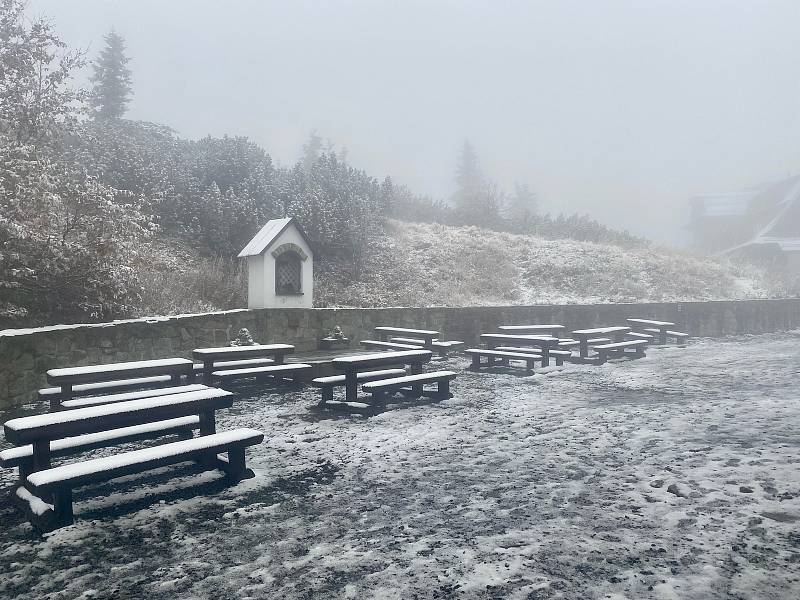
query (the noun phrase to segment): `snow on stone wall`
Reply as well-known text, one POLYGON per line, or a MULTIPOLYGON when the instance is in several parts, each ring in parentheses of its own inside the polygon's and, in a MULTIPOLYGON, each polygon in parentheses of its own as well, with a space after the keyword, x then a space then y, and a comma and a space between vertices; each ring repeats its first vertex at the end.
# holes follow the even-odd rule
POLYGON ((282 342, 294 344, 298 352, 315 350, 321 337, 338 324, 357 347, 358 340, 374 338, 373 327, 385 325, 439 330, 445 338, 476 344, 480 333, 493 331, 501 324, 560 323, 571 329, 624 323, 627 317, 648 317, 673 321, 692 335, 713 337, 741 333, 762 333, 800 328, 800 299, 638 304, 566 305, 349 309, 275 309, 239 310, 193 315, 130 320, 99 324, 64 325, 32 329, 0 331, 0 409, 35 401, 37 388, 46 387, 45 372, 52 368, 171 357, 190 357, 194 348, 228 345, 242 327, 247 327, 258 343, 282 342))

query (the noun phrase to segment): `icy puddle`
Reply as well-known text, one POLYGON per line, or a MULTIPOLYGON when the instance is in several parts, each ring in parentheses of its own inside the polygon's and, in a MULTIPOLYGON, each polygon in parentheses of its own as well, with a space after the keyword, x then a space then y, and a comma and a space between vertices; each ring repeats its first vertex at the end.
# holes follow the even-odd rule
MULTIPOLYGON (((15 474, 6 469, 1 473, 0 598, 614 598, 800 598, 800 333, 697 342, 685 349, 649 350, 647 359, 596 366, 574 366, 537 375, 463 372, 453 383, 454 399, 436 403, 401 405, 373 418, 330 416, 311 409, 318 399, 317 390, 288 390, 243 399, 218 417, 218 428, 255 427, 268 434, 264 443, 247 454, 258 477, 226 489, 217 475, 179 467, 80 491, 76 496, 77 523, 39 540, 7 499, 15 474)), ((468 361, 455 359, 436 365, 461 371, 468 361)))

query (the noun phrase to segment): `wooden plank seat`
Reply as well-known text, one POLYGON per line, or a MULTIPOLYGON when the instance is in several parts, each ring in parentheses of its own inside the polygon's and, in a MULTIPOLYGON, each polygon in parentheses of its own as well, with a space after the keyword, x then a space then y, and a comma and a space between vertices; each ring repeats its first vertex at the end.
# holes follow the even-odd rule
POLYGON ((644 328, 643 331, 647 333, 660 336, 660 343, 664 346, 667 342, 668 338, 674 338, 677 344, 684 342, 689 338, 689 334, 687 333, 670 330, 663 330, 656 328, 644 328))
MULTIPOLYGON (((526 347, 498 346, 495 350, 507 352, 531 354, 541 357, 539 349, 526 347)), ((562 366, 565 360, 572 356, 572 352, 568 350, 549 350, 550 357, 555 358, 557 366, 562 366)))
POLYGON ((234 483, 255 475, 245 466, 245 448, 262 442, 265 434, 253 429, 241 428, 128 452, 81 462, 63 465, 35 472, 27 476, 30 491, 40 498, 53 495, 53 526, 60 527, 74 523, 72 489, 89 484, 102 482, 175 464, 191 461, 199 461, 206 469, 218 468, 224 471, 234 483), (216 455, 223 452, 227 453, 227 460, 216 455))
POLYGON ((417 350, 422 348, 417 345, 375 340, 362 340, 360 343, 363 347, 372 349, 385 350, 417 350))
POLYGON ((555 336, 559 338, 566 328, 562 325, 556 324, 537 324, 535 325, 511 325, 499 326, 498 330, 503 333, 514 334, 532 333, 530 334, 541 333, 555 336))
POLYGON ((181 386, 177 386, 112 394, 71 399, 62 401, 61 406, 62 409, 73 409, 138 399, 162 396, 179 393, 210 389, 206 386, 201 384, 189 384, 181 386))
MULTIPOLYGON (((87 396, 109 392, 139 389, 156 389, 161 386, 167 385, 173 381, 171 375, 161 375, 159 376, 143 377, 73 385, 71 397, 87 396)), ((50 401, 55 398, 60 400, 62 391, 60 387, 40 388, 37 393, 38 400, 43 401, 50 401)))
POLYGON ((212 376, 219 381, 227 381, 248 378, 255 378, 258 380, 268 378, 274 378, 275 380, 286 379, 291 379, 296 382, 302 381, 307 376, 312 373, 313 368, 311 365, 303 363, 290 363, 286 364, 269 365, 258 367, 213 371, 212 376))
POLYGON ((389 341, 393 343, 413 345, 419 348, 427 348, 431 350, 435 350, 442 357, 446 357, 449 351, 456 347, 464 345, 464 342, 452 340, 450 341, 441 341, 437 339, 433 339, 427 347, 425 340, 401 337, 390 337, 389 341))
POLYGON ((543 357, 539 354, 535 354, 530 352, 512 352, 489 349, 475 349, 473 348, 464 350, 464 353, 472 357, 471 369, 476 370, 482 367, 494 366, 496 359, 503 363, 507 363, 512 360, 525 362, 528 370, 534 370, 536 361, 542 361, 543 357), (487 358, 487 363, 481 363, 481 358, 487 358))
POLYGON ((630 339, 638 339, 647 341, 651 342, 655 340, 655 336, 651 334, 639 332, 633 332, 633 331, 626 334, 626 337, 630 339))
POLYGON ((648 343, 646 340, 629 340, 625 341, 594 346, 594 349, 598 356, 598 360, 601 364, 606 361, 610 355, 623 356, 631 356, 640 358, 645 356, 644 349, 648 343), (627 352, 631 350, 634 352, 627 352))
MULTIPOLYGON (((314 387, 320 388, 322 397, 319 405, 323 406, 328 402, 333 401, 333 391, 334 387, 342 387, 346 386, 346 375, 335 375, 331 376, 321 377, 312 380, 311 385, 314 387)), ((405 375, 406 369, 383 369, 385 370, 357 372, 356 377, 357 382, 361 383, 405 375)))
POLYGON ((431 372, 396 377, 369 382, 362 385, 363 390, 372 394, 374 403, 384 401, 388 393, 401 390, 416 397, 423 395, 423 385, 437 383, 437 396, 450 397, 449 382, 458 375, 452 371, 435 371, 431 372))
MULTIPOLYGON (((213 368, 215 370, 222 370, 252 366, 263 366, 275 364, 274 360, 270 358, 252 358, 250 359, 223 361, 215 361, 213 368)), ((193 368, 195 373, 203 374, 205 367, 203 363, 194 363, 193 368)))
POLYGON ((380 341, 387 341, 389 336, 399 336, 424 340, 424 345, 426 349, 430 349, 430 345, 433 340, 439 338, 439 331, 406 328, 398 327, 379 326, 374 329, 380 341))
POLYGON ((157 376, 168 376, 173 385, 179 385, 183 376, 191 381, 194 376, 192 361, 181 358, 162 359, 126 362, 51 369, 47 371, 46 378, 49 384, 60 387, 60 393, 49 397, 52 410, 59 410, 61 402, 72 398, 74 394, 73 389, 75 385, 99 383, 157 376))

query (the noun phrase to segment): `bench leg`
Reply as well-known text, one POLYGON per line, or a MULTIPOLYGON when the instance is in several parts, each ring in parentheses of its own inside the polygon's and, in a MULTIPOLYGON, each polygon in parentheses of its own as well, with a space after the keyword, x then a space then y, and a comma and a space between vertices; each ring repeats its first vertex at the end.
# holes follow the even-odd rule
POLYGON ((61 527, 70 525, 74 523, 73 504, 72 492, 71 488, 64 488, 58 490, 53 493, 54 501, 53 501, 55 517, 56 517, 57 527, 61 527))
POLYGON ((203 373, 203 384, 210 386, 212 382, 213 360, 209 361, 204 360, 203 373))
MULTIPOLYGON (((33 452, 32 471, 42 471, 50 468, 50 458, 51 454, 50 449, 50 440, 44 440, 42 441, 37 441, 33 443, 33 452)), ((46 502, 51 502, 51 493, 42 494, 42 500, 46 502)))
POLYGON ((233 448, 229 448, 227 453, 228 459, 228 465, 226 471, 226 473, 231 481, 235 483, 253 476, 255 475, 246 467, 245 458, 245 447, 235 447, 233 448))
POLYGON ((470 367, 470 369, 474 370, 478 370, 480 367, 480 356, 476 354, 472 354, 472 361, 470 367))
POLYGON ((556 366, 562 366, 564 362, 564 358, 563 357, 559 355, 560 356, 556 356, 556 366))
POLYGON ((608 358, 606 353, 602 351, 597 351, 598 356, 597 361, 598 359, 598 364, 603 364, 607 361, 607 357, 608 358))
POLYGON ((423 384, 416 384, 412 385, 412 395, 413 397, 418 398, 422 396, 423 394, 423 384))
POLYGON ((667 345, 667 335, 666 331, 661 331, 659 337, 660 345, 667 345))
POLYGON ((443 396, 450 397, 450 379, 442 379, 444 380, 439 380, 438 385, 438 391, 439 395, 443 396))
POLYGON ((333 386, 323 387, 321 390, 321 400, 318 406, 325 406, 329 402, 333 400, 333 386))

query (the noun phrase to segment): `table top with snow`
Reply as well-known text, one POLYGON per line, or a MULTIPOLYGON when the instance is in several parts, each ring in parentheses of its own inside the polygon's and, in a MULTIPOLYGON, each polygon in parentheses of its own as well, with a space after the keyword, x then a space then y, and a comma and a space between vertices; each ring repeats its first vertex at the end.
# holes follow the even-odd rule
POLYGON ((576 330, 572 331, 572 334, 578 337, 587 337, 589 336, 616 333, 630 332, 631 328, 626 326, 612 326, 608 327, 604 327, 576 330))
POLYGON ((662 328, 671 327, 675 326, 675 323, 663 321, 642 319, 636 318, 628 318, 627 322, 635 324, 644 325, 649 325, 662 328))
POLYGON ((48 381, 53 383, 62 379, 76 376, 125 371, 155 369, 166 367, 188 365, 191 367, 193 361, 183 358, 168 358, 161 359, 125 362, 83 366, 51 369, 47 371, 48 381))
POLYGON ((388 364, 411 364, 429 361, 432 356, 432 352, 428 350, 401 350, 399 351, 391 351, 338 357, 332 360, 332 365, 336 368, 342 370, 349 370, 353 368, 388 364))
POLYGON ((393 327, 385 326, 374 327, 377 332, 389 333, 408 334, 417 335, 423 337, 439 336, 439 331, 393 327))
POLYGON ((800 442, 800 383, 797 375, 800 332, 697 341, 685 348, 651 348, 644 359, 543 369, 530 376, 516 370, 472 373, 465 357, 453 357, 436 367, 458 372, 451 400, 402 402, 400 396, 376 417, 344 416, 314 409, 320 392, 314 388, 260 388, 217 416, 221 428, 249 427, 266 432, 265 442, 247 451, 247 461, 257 477, 228 488, 222 475, 187 466, 92 488, 75 493, 76 524, 39 539, 9 498, 17 476, 13 469, 0 470, 0 597, 27 600, 46 598, 326 598, 479 598, 708 599, 753 598, 773 600, 800 597, 800 472, 797 461, 800 442))
POLYGON ((201 348, 193 350, 193 356, 198 359, 205 359, 219 357, 225 357, 255 354, 263 354, 265 355, 290 353, 294 351, 295 346, 287 344, 278 343, 276 344, 262 344, 243 346, 229 346, 223 347, 201 348))

